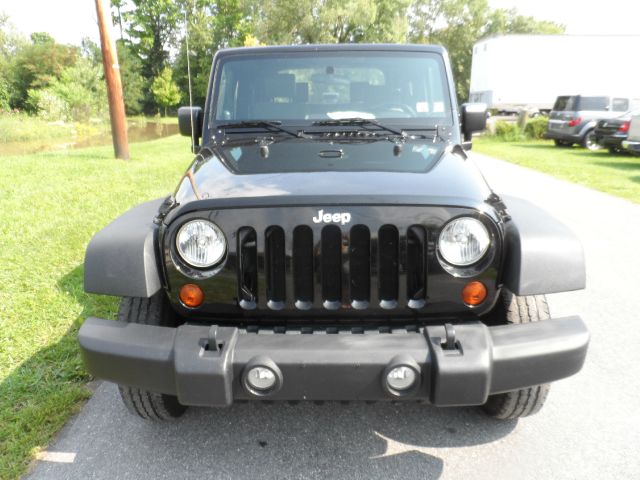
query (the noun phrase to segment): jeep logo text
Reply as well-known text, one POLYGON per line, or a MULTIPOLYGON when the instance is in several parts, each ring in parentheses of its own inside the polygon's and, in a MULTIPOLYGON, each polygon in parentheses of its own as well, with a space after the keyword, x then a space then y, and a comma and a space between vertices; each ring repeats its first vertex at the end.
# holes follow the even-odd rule
POLYGON ((329 213, 324 213, 324 210, 320 209, 316 217, 312 217, 313 223, 339 223, 343 225, 350 222, 351 218, 351 214, 347 212, 329 213))

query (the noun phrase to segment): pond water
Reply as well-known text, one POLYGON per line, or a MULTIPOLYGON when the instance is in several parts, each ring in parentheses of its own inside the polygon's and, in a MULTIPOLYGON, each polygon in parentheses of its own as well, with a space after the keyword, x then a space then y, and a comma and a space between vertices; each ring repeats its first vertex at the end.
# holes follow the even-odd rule
MULTIPOLYGON (((42 152, 66 150, 106 145, 112 145, 112 139, 110 129, 99 134, 81 137, 71 141, 57 140, 49 140, 22 142, 7 142, 0 146, 0 156, 19 155, 42 152)), ((128 138, 130 143, 148 141, 176 134, 179 132, 176 118, 176 123, 167 124, 158 122, 148 121, 144 123, 134 123, 129 125, 128 130, 128 138)))

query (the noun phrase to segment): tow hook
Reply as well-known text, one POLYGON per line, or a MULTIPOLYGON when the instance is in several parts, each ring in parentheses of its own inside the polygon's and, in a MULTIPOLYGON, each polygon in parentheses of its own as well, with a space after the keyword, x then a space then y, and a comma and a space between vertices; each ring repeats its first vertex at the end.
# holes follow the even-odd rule
POLYGON ((457 350, 456 339, 455 329, 453 325, 449 323, 444 324, 445 332, 445 341, 442 345, 443 350, 457 350))

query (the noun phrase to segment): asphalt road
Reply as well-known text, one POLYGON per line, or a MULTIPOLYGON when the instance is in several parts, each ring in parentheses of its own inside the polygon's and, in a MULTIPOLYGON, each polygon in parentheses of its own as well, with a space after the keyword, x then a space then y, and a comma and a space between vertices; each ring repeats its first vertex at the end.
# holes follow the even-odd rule
POLYGON ((587 256, 588 288, 582 292, 550 295, 552 316, 580 313, 591 329, 592 339, 586 365, 580 374, 553 385, 546 407, 538 415, 515 422, 498 422, 485 418, 475 409, 439 409, 422 405, 362 404, 297 404, 240 404, 225 410, 191 409, 182 420, 169 424, 149 424, 126 414, 113 384, 102 383, 80 414, 70 421, 46 452, 50 460, 36 461, 28 479, 79 479, 288 478, 356 479, 363 478, 480 479, 640 479, 640 317, 638 310, 640 259, 640 206, 477 154, 473 156, 496 191, 530 198, 563 220, 582 238, 587 256))

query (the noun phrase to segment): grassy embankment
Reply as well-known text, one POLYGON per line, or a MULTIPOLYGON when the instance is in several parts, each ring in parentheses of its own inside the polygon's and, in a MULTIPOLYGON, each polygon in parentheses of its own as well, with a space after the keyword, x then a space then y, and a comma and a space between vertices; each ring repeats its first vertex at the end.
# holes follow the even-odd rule
POLYGON ((479 137, 474 139, 473 147, 474 151, 530 168, 594 189, 640 203, 640 157, 623 154, 611 154, 606 150, 591 152, 583 148, 576 147, 570 148, 558 148, 550 141, 536 141, 506 142, 488 137, 479 137))
POLYGON ((86 245, 93 234, 131 206, 146 200, 161 197, 172 191, 191 158, 187 139, 175 136, 159 140, 131 145, 131 161, 114 160, 111 146, 65 152, 0 157, 0 259, 0 479, 14 479, 23 474, 36 451, 46 446, 54 435, 90 394, 86 384, 88 378, 79 356, 76 337, 78 327, 88 314, 114 318, 117 307, 117 298, 86 295, 83 291, 83 258, 86 245))

